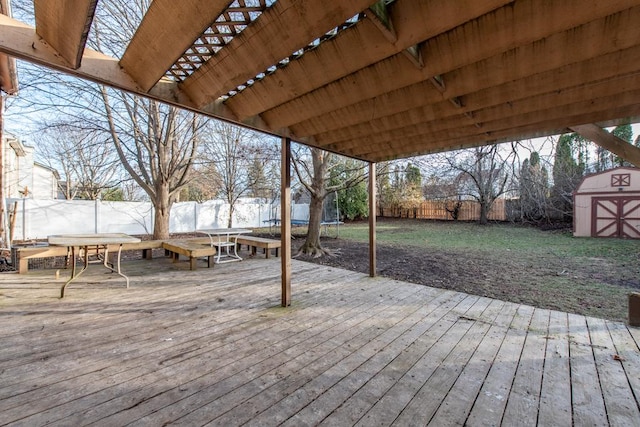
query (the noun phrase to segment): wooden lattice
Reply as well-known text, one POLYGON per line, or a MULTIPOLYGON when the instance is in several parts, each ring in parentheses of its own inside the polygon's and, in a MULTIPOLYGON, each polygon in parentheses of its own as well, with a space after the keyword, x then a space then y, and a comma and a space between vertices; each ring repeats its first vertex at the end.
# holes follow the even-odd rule
POLYGON ((176 81, 181 81, 190 75, 241 32, 252 22, 258 18, 274 1, 262 0, 234 0, 228 7, 216 20, 211 26, 204 31, 192 45, 175 63, 166 75, 176 81))
MULTIPOLYGON (((220 50, 228 44, 249 25, 254 21, 269 7, 277 0, 234 0, 228 7, 216 20, 213 24, 202 33, 166 73, 168 77, 178 82, 183 81, 220 50)), ((321 43, 334 37, 340 32, 354 25, 365 15, 359 14, 310 43, 290 56, 281 60, 247 82, 233 89, 223 96, 224 100, 231 97, 279 69, 288 65, 290 61, 300 58, 308 51, 317 48, 321 43)))
POLYGON ((307 52, 316 48, 322 43, 333 38, 341 32, 353 26, 359 21, 365 17, 364 13, 360 13, 338 26, 332 29, 320 37, 312 41, 308 45, 289 56, 279 61, 278 63, 271 66, 266 70, 247 82, 230 91, 221 97, 225 100, 235 95, 255 83, 274 73, 279 69, 286 67, 289 63, 302 57, 307 52))

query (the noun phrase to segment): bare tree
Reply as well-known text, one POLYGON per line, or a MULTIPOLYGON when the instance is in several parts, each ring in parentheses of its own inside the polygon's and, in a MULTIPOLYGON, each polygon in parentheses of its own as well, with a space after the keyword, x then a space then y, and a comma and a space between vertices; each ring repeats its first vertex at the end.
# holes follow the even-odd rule
POLYGON ((513 148, 506 150, 502 149, 497 145, 491 145, 445 153, 444 158, 450 170, 457 172, 458 191, 461 197, 469 197, 476 200, 480 206, 480 224, 488 224, 488 214, 494 201, 502 195, 512 190, 510 185, 512 176, 510 172, 515 155, 513 148))
POLYGON ((186 186, 181 190, 178 201, 195 201, 200 203, 216 198, 220 192, 221 184, 221 180, 217 170, 213 164, 204 164, 196 163, 192 169, 191 178, 186 186))
MULTIPOLYGON (((187 184, 195 157, 204 120, 193 114, 149 100, 37 67, 29 65, 22 68, 22 82, 25 89, 21 101, 25 107, 32 111, 37 109, 46 114, 62 117, 67 124, 88 133, 94 132, 111 141, 124 168, 131 177, 147 194, 155 209, 153 238, 166 238, 169 234, 169 212, 181 189, 187 184)), ((150 0, 103 0, 97 11, 87 43, 91 48, 116 57, 121 56, 127 43, 149 5, 150 0)), ((28 6, 29 2, 18 0, 28 6)))
POLYGON ((157 102, 121 92, 113 93, 119 102, 113 103, 106 87, 100 87, 110 135, 121 162, 129 174, 149 196, 155 210, 153 238, 158 239, 169 238, 169 223, 171 206, 176 201, 180 191, 188 182, 190 172, 195 159, 203 120, 197 116, 157 102), (127 132, 122 132, 119 123, 127 126, 127 132))
POLYGON ((121 166, 108 140, 104 141, 104 135, 96 131, 77 129, 63 123, 61 124, 46 124, 42 126, 43 130, 36 138, 37 148, 41 156, 49 166, 62 172, 64 179, 58 183, 59 189, 66 199, 82 198, 92 200, 98 199, 104 191, 113 188, 117 185, 117 175, 121 166))
POLYGON ((357 173, 348 174, 349 178, 335 185, 329 185, 330 169, 341 161, 340 157, 317 148, 306 149, 301 147, 292 154, 294 170, 301 184, 310 195, 308 233, 305 241, 299 250, 298 254, 304 254, 318 257, 331 253, 321 246, 320 236, 322 219, 323 203, 329 193, 353 186, 367 178, 364 163, 357 173))
POLYGON ((212 120, 202 147, 204 162, 214 165, 219 181, 219 193, 230 206, 227 227, 233 227, 233 217, 238 200, 247 195, 258 186, 262 175, 250 173, 252 164, 257 160, 262 161, 269 157, 268 151, 265 147, 263 135, 253 131, 224 122, 216 120, 212 120))

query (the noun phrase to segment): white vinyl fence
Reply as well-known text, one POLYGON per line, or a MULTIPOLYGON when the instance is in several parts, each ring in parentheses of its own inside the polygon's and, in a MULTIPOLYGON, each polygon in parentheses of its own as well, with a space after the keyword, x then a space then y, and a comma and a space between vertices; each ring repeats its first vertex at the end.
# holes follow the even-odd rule
MULTIPOLYGON (((153 230, 154 210, 150 202, 118 202, 70 200, 7 199, 7 207, 11 210, 17 201, 17 210, 12 239, 17 240, 43 239, 52 234, 125 233, 134 235, 151 234, 153 230)), ((201 203, 193 202, 180 202, 174 204, 171 211, 170 226, 170 233, 192 232, 202 228, 226 228, 230 205, 220 200, 212 200, 201 203)), ((279 218, 280 208, 258 199, 242 199, 236 204, 233 219, 233 227, 255 228, 268 226, 268 219, 279 218)), ((292 206, 292 218, 301 219, 308 219, 308 204, 297 204, 292 206)))

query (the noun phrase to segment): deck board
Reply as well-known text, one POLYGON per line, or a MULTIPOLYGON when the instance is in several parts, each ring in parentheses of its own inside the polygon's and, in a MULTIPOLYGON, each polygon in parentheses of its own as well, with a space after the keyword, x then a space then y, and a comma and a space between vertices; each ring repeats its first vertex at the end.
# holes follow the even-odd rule
POLYGON ((522 351, 527 330, 533 315, 533 307, 527 306, 519 306, 508 329, 505 334, 504 339, 478 394, 467 420, 467 424, 475 426, 491 426, 500 425, 522 351))
POLYGON ((571 367, 571 387, 574 421, 575 425, 585 425, 602 426, 607 424, 606 410, 598 378, 597 369, 593 354, 593 347, 585 318, 571 313, 568 318, 569 324, 571 367))
POLYGON ((546 354, 543 373, 538 421, 540 425, 572 425, 571 392, 568 333, 568 323, 567 314, 551 310, 550 315, 546 349, 546 354))
POLYGON ((293 306, 280 308, 279 260, 259 258, 192 271, 186 266, 161 259, 124 262, 123 269, 131 278, 131 288, 127 290, 121 278, 91 267, 84 278, 71 285, 64 300, 56 298, 68 272, 64 270, 56 280, 55 270, 34 270, 25 275, 0 274, 0 424, 69 426, 96 423, 100 425, 317 425, 333 426, 360 425, 640 425, 640 351, 637 343, 638 331, 623 324, 369 276, 293 260, 293 306))
POLYGON ((627 376, 620 361, 613 358, 617 353, 607 326, 607 322, 601 319, 587 318, 590 333, 592 338, 594 355, 601 387, 610 425, 640 425, 640 414, 633 394, 637 395, 637 390, 632 390, 627 376))

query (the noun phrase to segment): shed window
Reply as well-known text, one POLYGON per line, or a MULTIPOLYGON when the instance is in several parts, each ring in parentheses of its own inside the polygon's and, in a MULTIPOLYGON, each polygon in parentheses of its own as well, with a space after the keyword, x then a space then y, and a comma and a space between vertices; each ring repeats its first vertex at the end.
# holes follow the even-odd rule
POLYGON ((611 186, 614 187, 621 187, 630 186, 630 182, 631 174, 627 173, 625 174, 612 174, 611 179, 611 186))

